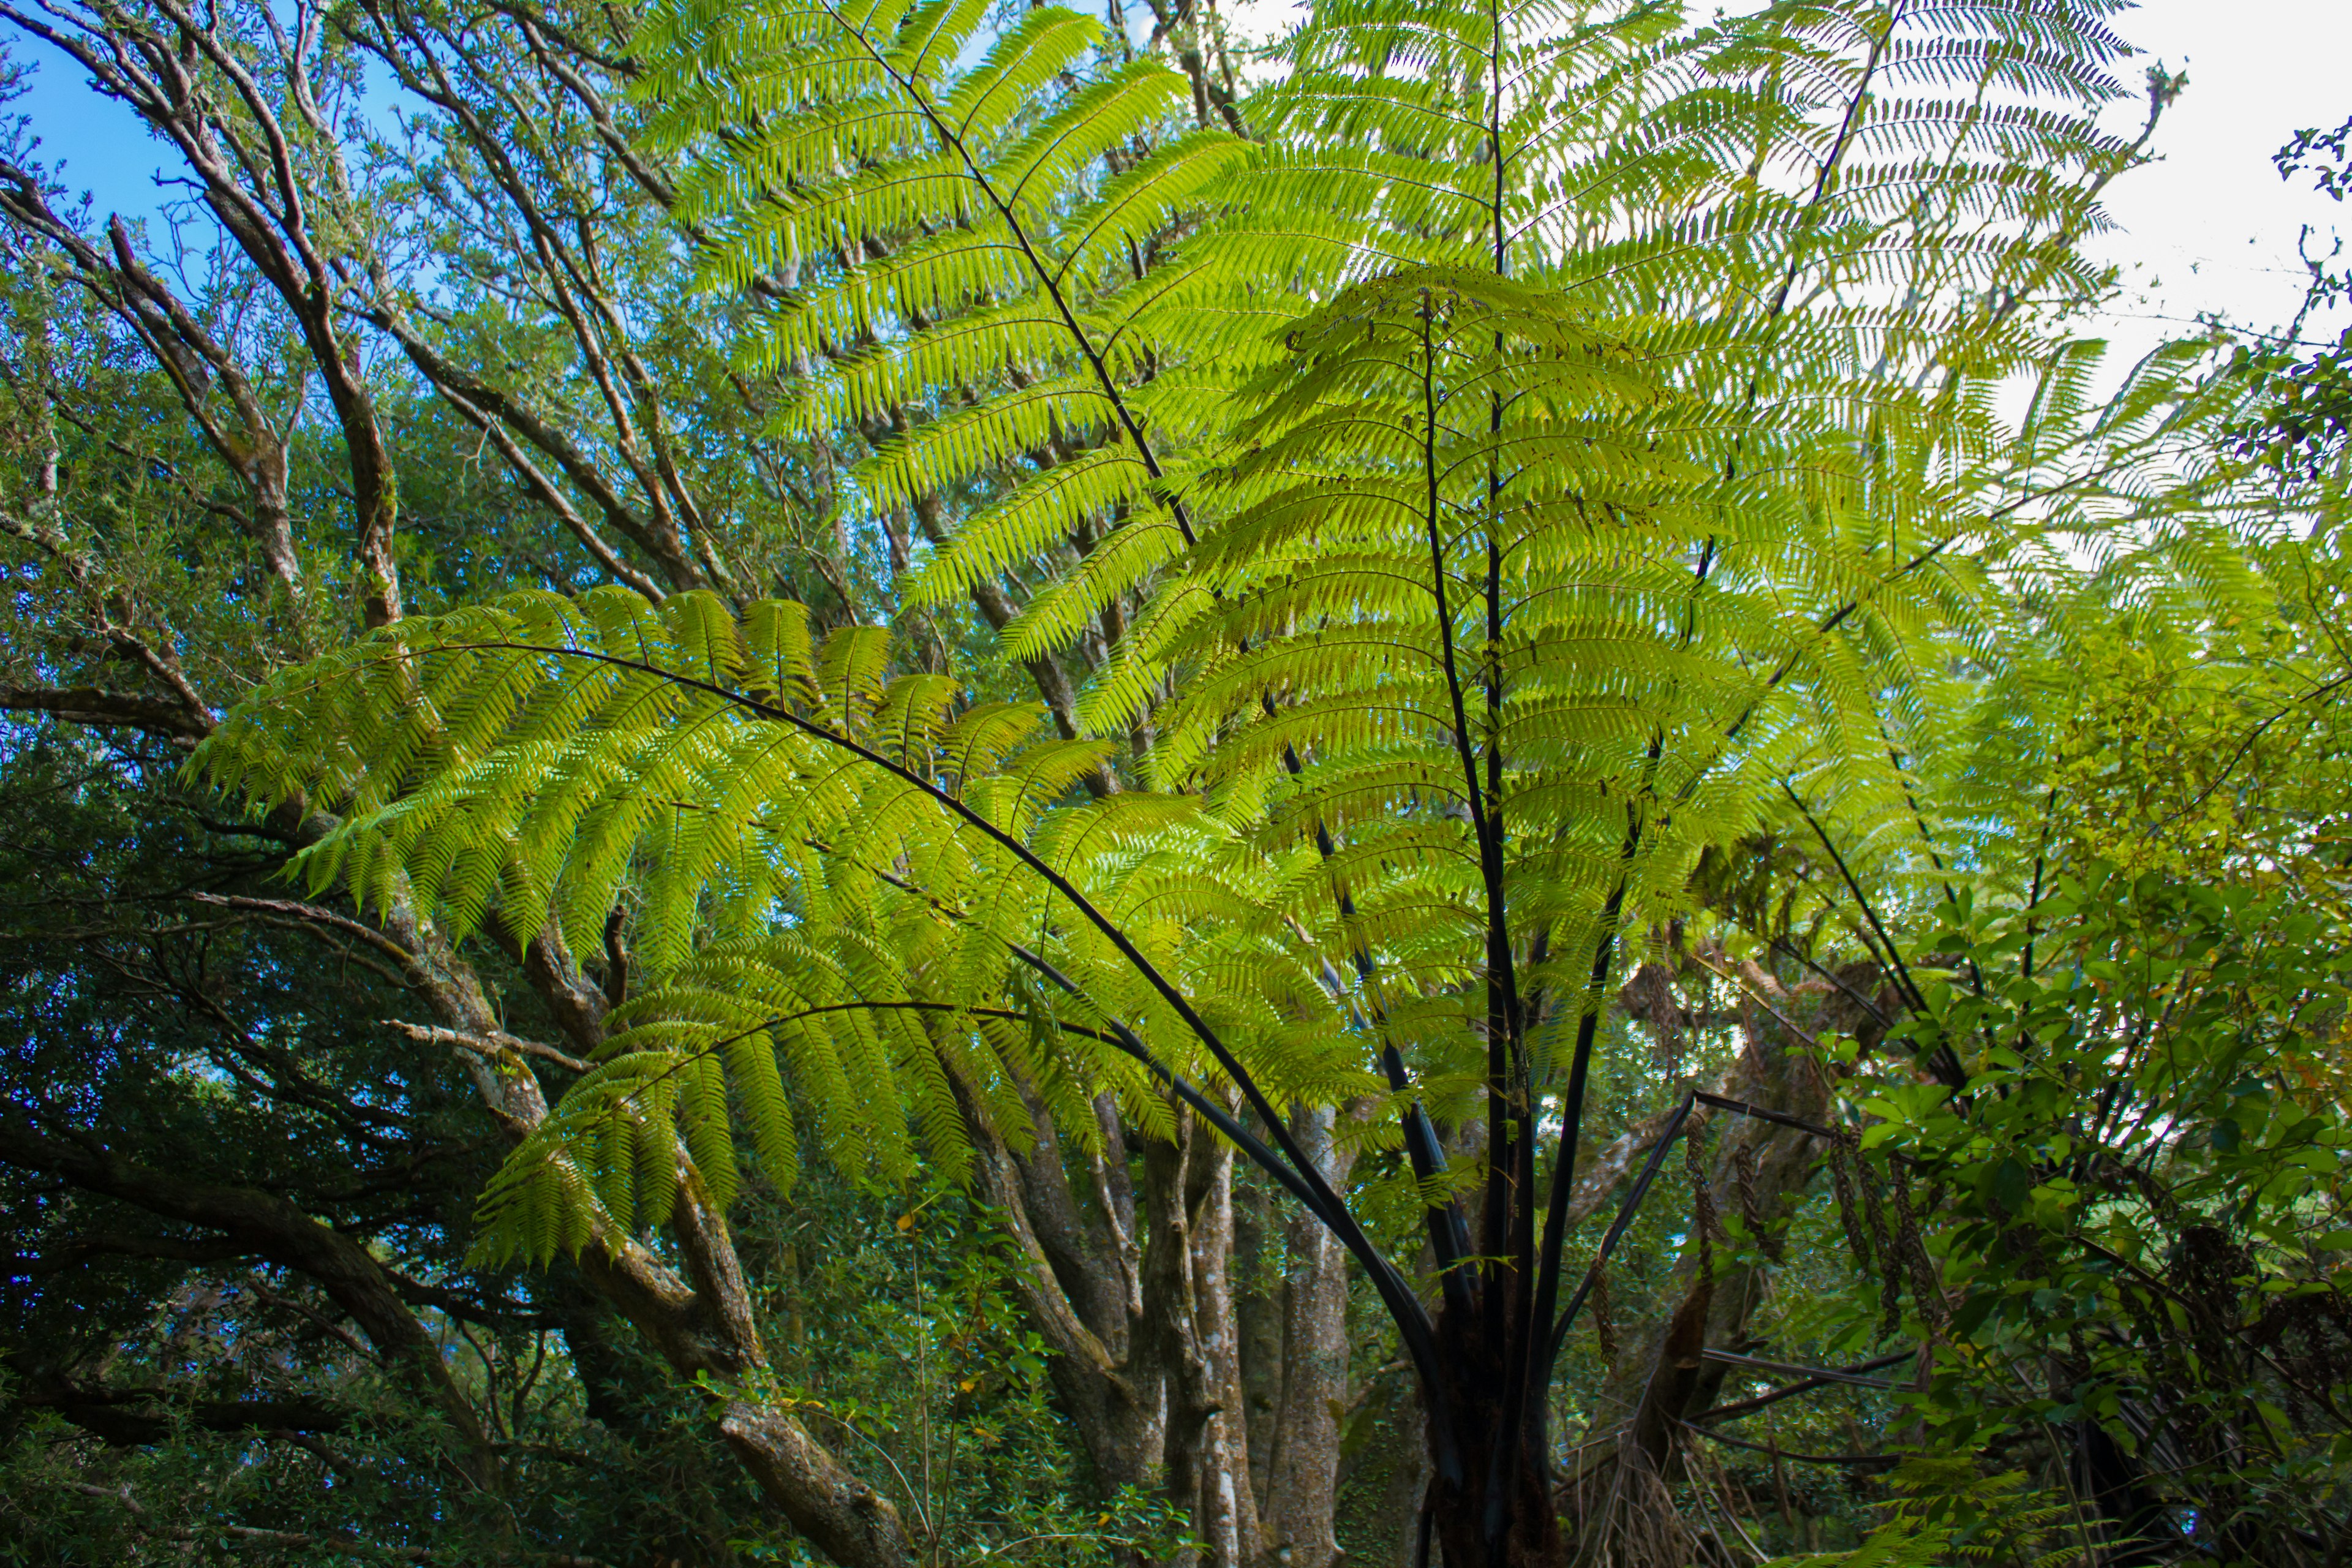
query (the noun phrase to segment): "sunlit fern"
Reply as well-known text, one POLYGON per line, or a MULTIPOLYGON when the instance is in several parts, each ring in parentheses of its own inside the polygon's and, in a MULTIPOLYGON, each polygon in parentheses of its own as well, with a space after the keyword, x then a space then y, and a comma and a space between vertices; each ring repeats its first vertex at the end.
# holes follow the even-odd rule
POLYGON ((626 1227, 667 1214, 680 1175, 679 1133, 696 1179, 722 1204, 734 1187, 729 1092, 771 1177, 790 1182, 803 1131, 845 1169, 888 1182, 909 1173, 917 1139, 950 1173, 969 1157, 966 1115, 980 1116, 1020 1146, 1033 1134, 1024 1093, 1083 1141, 1091 1097, 1108 1088, 1138 1126, 1166 1128, 1169 1107, 1113 1021, 1169 1068, 1213 1084, 1218 1069, 1102 931, 1052 907, 1046 870, 1086 897, 1230 1039, 1270 1093, 1319 1100, 1372 1087, 1337 1037, 1302 952, 1265 939, 1280 869, 1193 798, 1132 794, 1086 805, 1064 801, 1103 748, 1040 735, 1036 708, 959 704, 950 681, 888 672, 886 636, 853 627, 812 648, 802 605, 761 603, 738 623, 709 595, 680 595, 654 606, 617 588, 569 599, 537 594, 397 627, 274 680, 226 725, 198 763, 212 784, 266 799, 305 789, 349 815, 301 865, 317 887, 342 879, 363 903, 400 895, 434 912, 452 941, 488 923, 513 941, 552 921, 575 945, 592 943, 615 901, 625 901, 646 985, 616 1010, 594 1067, 510 1160, 484 1201, 489 1247, 540 1255, 582 1244, 598 1218, 626 1227))
POLYGON ((992 39, 990 0, 807 0, 755 7, 683 1, 654 8, 645 38, 657 132, 687 153, 682 211, 705 226, 707 274, 717 284, 783 286, 761 338, 761 367, 799 370, 799 418, 820 429, 849 426, 877 444, 854 478, 862 503, 890 509, 951 493, 987 495, 907 585, 913 604, 956 600, 971 583, 1051 551, 1076 531, 1121 536, 1060 589, 1047 592, 1012 635, 1023 657, 1068 642, 1100 609, 1182 548, 1187 531, 1180 483, 1187 411, 1154 388, 1171 352, 1175 300, 1206 288, 1196 265, 1168 255, 1244 150, 1224 130, 1184 128, 1185 79, 1154 59, 1120 58, 1095 19, 1052 5, 1029 10, 992 39))
POLYGON ((578 948, 624 905, 646 975, 603 1054, 486 1200, 493 1245, 541 1253, 664 1212, 682 1167, 720 1197, 730 1184, 730 1097, 780 1180, 803 1132, 853 1169, 902 1177, 921 1143, 956 1170, 975 1119, 1024 1139, 1030 1095, 1081 1142, 1105 1088, 1146 1128, 1169 1113, 1139 1052, 1222 1095, 1245 1077, 1269 1104, 1379 1092, 1377 1047, 1398 1045, 1437 1101, 1481 1083, 1498 961, 1515 965, 1514 1092, 1540 1094, 1568 1031, 1590 1030, 1618 930, 1673 915, 1700 850, 1816 811, 1897 876, 1933 870, 1917 772, 1958 660, 1990 658, 1997 569, 2049 515, 2014 501, 2069 460, 2060 395, 2021 444, 1993 414, 1991 377, 2058 353, 2028 296, 2078 297, 2098 184, 2132 152, 2091 125, 2116 49, 2097 3, 1779 5, 1693 31, 1648 5, 1601 16, 1538 5, 1327 3, 1284 47, 1289 77, 1252 106, 1260 142, 1181 128, 1181 79, 1104 48, 1091 20, 1040 8, 981 48, 985 5, 697 4, 655 14, 646 75, 714 286, 755 286, 771 303, 767 359, 802 374, 802 420, 877 435, 852 504, 971 501, 909 584, 924 603, 1019 570, 1041 588, 1002 646, 1027 658, 1123 613, 1075 718, 1083 740, 904 664, 883 628, 853 626, 813 647, 796 605, 532 595, 392 630, 257 692, 199 759, 215 784, 267 801, 300 792, 345 817, 307 868, 376 899, 398 883, 459 937, 495 917, 510 942, 556 920, 578 948), (1136 789, 1095 801, 1070 786, 1115 762, 1136 789))

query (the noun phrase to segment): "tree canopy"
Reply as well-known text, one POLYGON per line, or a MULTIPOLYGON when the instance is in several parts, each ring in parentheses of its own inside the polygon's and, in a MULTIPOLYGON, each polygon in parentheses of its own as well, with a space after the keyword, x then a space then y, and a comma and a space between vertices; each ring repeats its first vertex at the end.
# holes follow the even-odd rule
MULTIPOLYGON (((168 143, 188 199, 140 224, 72 202, 21 119, 0 164, 8 915, 0 1161, 13 1243, 0 1415, 19 1559, 918 1563, 1530 1564, 2333 1563, 2347 1535, 2342 793, 2344 351, 2221 326, 2121 366, 2084 330, 2113 280, 2083 250, 2183 83, 2131 58, 2105 0, 1786 0, 1732 8, 1320 0, 1264 49, 1193 4, 1134 17, 958 0, 213 8, 0 5, 168 143)), ((2343 137, 2310 132, 2279 163, 2335 190, 2343 137)))

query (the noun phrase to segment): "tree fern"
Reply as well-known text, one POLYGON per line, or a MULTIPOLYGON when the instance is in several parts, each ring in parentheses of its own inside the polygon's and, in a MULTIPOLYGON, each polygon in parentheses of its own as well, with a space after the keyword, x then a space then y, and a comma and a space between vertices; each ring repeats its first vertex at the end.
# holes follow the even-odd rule
POLYGON ((805 374, 798 416, 820 431, 847 424, 879 442, 856 480, 870 503, 894 507, 984 480, 996 492, 908 585, 916 605, 950 600, 1080 531, 1139 533, 1111 555, 1124 569, 1081 576, 1056 592, 1059 607, 1024 626, 1023 647, 1046 654, 1179 546, 1189 529, 1180 494, 1182 405, 1152 395, 1174 308, 1163 252, 1242 152, 1223 131, 1181 131, 1185 79, 1150 59, 1108 60, 1097 21, 1051 5, 1029 10, 966 68, 990 9, 985 4, 845 1, 753 8, 678 4, 656 10, 646 37, 661 132, 688 156, 682 202, 708 231, 708 275, 716 282, 782 281, 755 363, 805 374))
POLYGON ((1097 638, 1103 656, 1076 704, 1048 716, 908 664, 880 627, 815 637, 793 605, 537 595, 392 628, 257 693, 197 759, 215 785, 268 800, 302 790, 345 816, 306 868, 373 899, 402 884, 455 935, 558 929, 579 946, 625 903, 648 982, 615 1011, 593 1066, 485 1197, 494 1246, 539 1254, 661 1217, 681 1182, 723 1197, 735 1152, 718 1125, 730 1103, 769 1173, 788 1180, 796 1136, 877 1180, 903 1180, 919 1152, 960 1171, 975 1121, 1023 1145, 1034 1097, 1067 1139, 1096 1137, 1087 1099, 1105 1089, 1148 1131, 1181 1100, 1244 1149, 1356 1255, 1423 1381, 1447 1561, 1551 1561, 1541 1398, 1568 1319, 1558 1289, 1590 1064, 1622 933, 1684 913, 1702 854, 1779 828, 1927 881, 1956 825, 1989 822, 1954 784, 1993 726, 1954 701, 1956 664, 1993 665, 2015 624, 2000 603, 2058 526, 2128 535, 2128 470, 2199 401, 2172 375, 2095 416, 2050 315, 2095 285, 2076 249, 2105 179, 2136 152, 2092 126, 2118 49, 2097 3, 1787 4, 1686 29, 1665 9, 1330 0, 1284 44, 1258 145, 1177 128, 1178 78, 1097 54, 1094 23, 1032 10, 974 58, 982 5, 667 6, 646 43, 711 279, 771 300, 764 363, 799 377, 795 419, 870 440, 856 495, 940 521, 908 592, 929 605, 1015 577, 1033 589, 997 647, 1027 661, 1097 638), (1406 1145, 1442 1277, 1437 1319, 1284 1128, 1289 1102, 1382 1105, 1378 1139, 1406 1145), (1423 1109, 1486 1121, 1479 1171, 1448 1173, 1423 1109), (1997 417, 1994 378, 2040 366, 2044 384, 2022 432, 1997 417))
POLYGON ((363 900, 405 887, 458 940, 490 918, 510 936, 554 921, 574 944, 591 942, 626 888, 646 987, 617 1010, 595 1064, 485 1198, 494 1246, 540 1251, 585 1239, 572 1218, 550 1230, 549 1213, 591 1200, 602 1224, 661 1218, 683 1162, 715 1199, 732 1189, 720 1147, 729 1084, 771 1176, 791 1178, 794 1117, 844 1165, 888 1182, 908 1177, 918 1128, 931 1156, 953 1169, 968 1155, 963 1095, 1016 1144, 1029 1137, 1024 1088, 1085 1134, 1089 1098, 1109 1087, 1141 1126, 1165 1125, 1153 1071, 1213 1083, 1222 1072, 1134 963, 1145 954, 1249 1060, 1266 1094, 1319 1100, 1370 1086, 1329 1025, 1301 1027, 1299 1015, 1320 992, 1303 955, 1264 940, 1276 919, 1274 870, 1195 799, 1136 794, 1079 808, 1062 804, 1104 748, 1050 738, 1034 707, 949 705, 953 690, 936 676, 886 676, 877 632, 848 627, 811 649, 797 605, 757 605, 738 624, 710 596, 676 595, 656 608, 622 589, 573 601, 538 594, 395 631, 283 678, 229 726, 203 763, 215 784, 266 796, 302 779, 339 790, 353 814, 303 858, 314 884, 344 878, 363 900), (351 768, 345 738, 362 711, 379 754, 404 758, 403 780, 351 768), (1119 936, 1050 911, 1043 872, 1090 900, 1119 936))

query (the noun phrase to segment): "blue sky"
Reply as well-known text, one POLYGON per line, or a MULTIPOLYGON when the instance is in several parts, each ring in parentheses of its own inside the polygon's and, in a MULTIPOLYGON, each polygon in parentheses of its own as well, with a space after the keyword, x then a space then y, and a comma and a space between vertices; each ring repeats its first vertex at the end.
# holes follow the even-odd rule
POLYGON ((30 117, 40 144, 37 154, 46 163, 64 163, 61 178, 71 195, 91 192, 100 211, 146 216, 176 193, 157 188, 152 175, 171 159, 171 149, 150 135, 128 109, 90 90, 80 66, 43 42, 13 34, 7 42, 15 58, 37 67, 28 94, 16 107, 30 117))

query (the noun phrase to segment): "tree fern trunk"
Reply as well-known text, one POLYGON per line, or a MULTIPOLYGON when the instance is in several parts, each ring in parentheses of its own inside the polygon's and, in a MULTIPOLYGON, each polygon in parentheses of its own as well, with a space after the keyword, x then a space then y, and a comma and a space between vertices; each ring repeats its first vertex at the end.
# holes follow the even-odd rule
POLYGON ((1515 1459, 1501 1477, 1501 1486, 1490 1494, 1487 1481, 1494 1453, 1503 1436, 1507 1406, 1500 1346, 1489 1353, 1475 1352, 1458 1363, 1452 1391, 1463 1479, 1454 1482, 1441 1477, 1432 1490, 1433 1538, 1445 1568, 1465 1563, 1477 1568, 1559 1568, 1567 1560, 1545 1457, 1530 1444, 1514 1444, 1515 1459))

